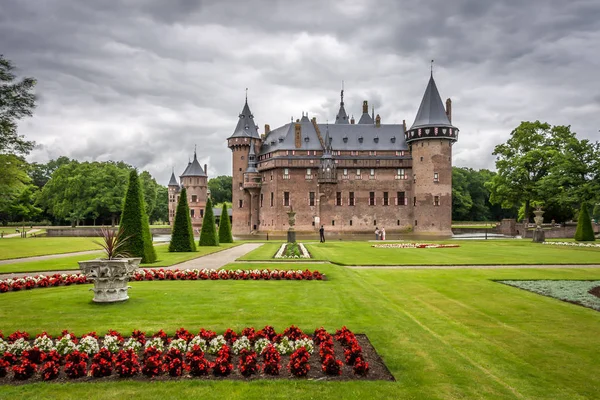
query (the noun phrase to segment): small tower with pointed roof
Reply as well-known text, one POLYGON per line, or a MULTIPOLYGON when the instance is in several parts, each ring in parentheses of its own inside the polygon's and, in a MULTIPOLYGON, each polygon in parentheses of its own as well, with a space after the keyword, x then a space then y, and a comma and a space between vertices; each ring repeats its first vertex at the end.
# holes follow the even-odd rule
POLYGON ((168 186, 168 193, 169 197, 168 208, 169 212, 168 217, 170 226, 173 223, 178 200, 178 196, 180 191, 180 186, 176 178, 173 169, 172 174, 169 181, 168 186))
POLYGON ((349 119, 344 106, 344 91, 342 88, 340 95, 340 107, 338 112, 336 116, 335 124, 349 124, 349 119))
POLYGON ((413 229, 415 233, 432 233, 451 236, 452 197, 452 146, 458 138, 458 130, 450 121, 449 110, 445 110, 432 73, 413 124, 404 134, 406 141, 409 146, 413 161, 413 197, 412 201, 414 218, 413 229))
POLYGON ((258 200, 261 184, 261 176, 257 169, 257 149, 261 148, 262 141, 248 104, 247 94, 245 103, 233 133, 228 139, 228 146, 232 152, 233 165, 232 176, 232 234, 248 234, 259 229, 258 208, 258 200))
POLYGON ((169 221, 171 225, 174 220, 175 214, 180 191, 182 187, 186 188, 192 224, 194 228, 200 228, 204 217, 207 197, 209 193, 207 183, 208 178, 207 173, 207 166, 202 167, 197 158, 196 148, 194 150, 193 160, 188 162, 186 169, 180 176, 180 184, 178 183, 173 171, 168 185, 169 195, 169 221))

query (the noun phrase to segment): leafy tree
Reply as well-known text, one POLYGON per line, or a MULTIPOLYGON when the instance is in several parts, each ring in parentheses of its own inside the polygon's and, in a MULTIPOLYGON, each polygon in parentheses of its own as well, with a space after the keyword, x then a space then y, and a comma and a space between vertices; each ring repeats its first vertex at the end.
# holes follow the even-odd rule
POLYGON ((156 204, 154 208, 150 217, 151 224, 157 221, 168 221, 168 189, 166 186, 158 185, 157 191, 156 204))
POLYGON ((35 194, 38 189, 33 185, 28 185, 21 193, 14 203, 10 206, 10 213, 13 218, 17 218, 23 221, 31 221, 35 219, 42 211, 40 207, 35 206, 35 194))
POLYGON ((196 251, 196 247, 193 234, 193 231, 187 197, 187 193, 185 188, 183 188, 180 194, 180 196, 176 211, 172 232, 171 241, 169 247, 169 252, 191 252, 196 251))
POLYGON ((213 178, 208 181, 208 187, 211 193, 211 197, 215 203, 230 202, 232 201, 232 176, 219 176, 214 178, 213 178))
POLYGON ((222 210, 219 227, 219 243, 233 243, 233 240, 229 218, 227 210, 227 204, 223 202, 222 210))
POLYGON ((212 199, 208 198, 206 204, 206 210, 204 215, 202 227, 199 242, 199 246, 218 246, 219 244, 214 217, 213 209, 211 200, 212 199))
POLYGON ((596 221, 594 222, 599 222, 600 220, 600 203, 596 203, 598 204, 595 204, 594 209, 593 207, 592 218, 596 221))
POLYGON ((33 148, 34 142, 25 140, 24 136, 17 134, 17 121, 28 116, 32 116, 32 112, 35 107, 35 96, 32 92, 36 82, 34 78, 25 78, 16 82, 15 67, 11 61, 6 59, 0 53, 0 154, 5 154, 9 153, 19 155, 27 155, 33 148))
POLYGON ((126 244, 125 251, 134 257, 142 257, 142 263, 151 263, 156 261, 156 254, 152 242, 147 215, 146 215, 142 191, 137 171, 134 168, 130 173, 128 186, 123 206, 120 228, 125 236, 129 238, 126 244))
POLYGON ((72 160, 65 156, 61 156, 55 160, 50 160, 47 164, 35 163, 35 162, 30 164, 30 168, 29 175, 32 180, 34 185, 41 189, 50 179, 55 171, 61 166, 69 163, 75 160, 72 160))
POLYGON ((575 240, 580 241, 595 241, 595 237, 590 218, 588 212, 587 205, 584 201, 581 205, 575 237, 574 236, 575 240))
POLYGON ((140 179, 142 184, 144 199, 146 207, 146 211, 149 216, 153 214, 152 213, 156 204, 157 193, 158 185, 155 179, 151 176, 149 172, 143 171, 140 175, 140 179))
POLYGON ((27 162, 21 157, 10 154, 0 154, 0 212, 4 215, 3 219, 6 220, 11 206, 21 195, 23 191, 27 189, 30 182, 31 181, 27 174, 27 162))

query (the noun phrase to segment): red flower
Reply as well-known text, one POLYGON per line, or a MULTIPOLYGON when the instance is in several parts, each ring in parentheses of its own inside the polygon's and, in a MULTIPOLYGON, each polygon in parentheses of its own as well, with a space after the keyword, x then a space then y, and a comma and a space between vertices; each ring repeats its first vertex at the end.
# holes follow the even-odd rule
POLYGON ((177 339, 182 339, 188 342, 195 336, 192 334, 187 330, 182 327, 177 330, 174 336, 177 339))
POLYGON ((229 328, 224 332, 223 336, 228 343, 233 343, 237 338, 237 336, 236 332, 229 328))
POLYGON ((162 363, 160 358, 162 353, 154 347, 148 347, 144 352, 144 356, 143 365, 141 370, 143 374, 149 377, 153 377, 159 375, 162 369, 162 363))
POLYGON ((201 328, 198 335, 203 339, 208 342, 213 339, 217 336, 216 332, 215 332, 211 330, 206 330, 203 328, 201 328))
POLYGON ((37 365, 41 364, 45 359, 47 355, 43 352, 37 347, 36 347, 31 348, 31 349, 23 351, 22 355, 21 356, 22 359, 26 359, 30 362, 37 365))
POLYGON ((93 356, 91 366, 90 370, 93 377, 103 377, 112 375, 113 363, 113 355, 107 348, 103 347, 100 351, 93 356))
POLYGON ((189 366, 190 374, 193 376, 204 376, 208 374, 209 370, 212 366, 210 362, 205 359, 204 354, 200 347, 198 345, 194 345, 191 351, 189 351, 186 355, 187 362, 189 366))
POLYGON ((129 349, 127 350, 121 350, 117 353, 115 363, 115 369, 120 377, 132 377, 140 372, 140 366, 137 355, 133 349, 129 349))
POLYGON ((60 364, 54 361, 49 361, 45 363, 44 363, 40 369, 41 376, 44 381, 47 381, 55 379, 58 377, 60 369, 60 364))
POLYGON ((304 332, 299 328, 293 325, 290 326, 290 327, 284 330, 283 335, 287 337, 291 340, 295 341, 300 339, 307 338, 308 336, 304 334, 304 332))
POLYGON ((18 380, 26 380, 30 378, 37 370, 37 366, 26 359, 22 359, 20 364, 14 365, 12 368, 14 374, 14 378, 18 380))
POLYGON ((260 368, 257 362, 257 354, 253 351, 245 349, 241 349, 240 356, 238 365, 238 369, 242 375, 242 376, 247 377, 257 373, 260 369, 260 368))
POLYGON ((10 364, 8 365, 15 365, 17 361, 17 357, 13 353, 7 352, 5 352, 2 358, 2 360, 8 363, 10 364))
POLYGON ((182 375, 183 371, 188 369, 188 366, 184 363, 183 359, 184 355, 179 349, 172 348, 165 354, 163 362, 163 370, 173 377, 177 377, 182 375))
POLYGON ((82 339, 86 337, 92 337, 96 339, 96 340, 100 338, 99 337, 95 331, 93 331, 83 335, 82 338, 82 339))
POLYGON ((77 351, 74 351, 65 357, 65 367, 64 369, 66 374, 69 378, 74 379, 82 377, 86 375, 87 369, 87 365, 88 357, 86 353, 77 351))
POLYGON ((7 339, 9 343, 12 343, 16 341, 21 338, 22 338, 27 341, 28 339, 29 341, 30 336, 28 333, 23 331, 23 332, 16 330, 18 331, 16 331, 10 335, 9 335, 7 339))
POLYGON ((2 359, 0 359, 0 378, 5 377, 7 374, 8 367, 10 367, 10 363, 2 359))
POLYGON ((282 367, 280 363, 281 356, 277 350, 272 344, 268 344, 266 348, 264 349, 262 354, 264 362, 263 367, 265 374, 272 375, 278 375, 281 368, 282 367))
POLYGON ((168 335, 161 329, 152 336, 153 337, 158 337, 162 339, 163 343, 168 343, 168 335))
POLYGON ((328 375, 341 375, 343 363, 339 360, 335 359, 334 355, 327 355, 322 363, 322 371, 328 375))
POLYGON ((132 333, 131 337, 141 344, 145 346, 146 340, 145 332, 138 330, 134 330, 132 333))
POLYGON ((118 331, 114 330, 108 330, 107 333, 107 335, 114 336, 117 338, 121 345, 122 344, 124 343, 124 339, 123 337, 118 331))
POLYGON ((357 357, 355 361, 353 368, 353 372, 358 375, 365 376, 367 375, 369 368, 369 363, 364 361, 361 357, 357 357))
POLYGON ((309 360, 310 356, 308 352, 304 347, 300 347, 290 356, 290 360, 288 366, 288 370, 294 375, 299 377, 303 377, 307 375, 310 370, 309 360))

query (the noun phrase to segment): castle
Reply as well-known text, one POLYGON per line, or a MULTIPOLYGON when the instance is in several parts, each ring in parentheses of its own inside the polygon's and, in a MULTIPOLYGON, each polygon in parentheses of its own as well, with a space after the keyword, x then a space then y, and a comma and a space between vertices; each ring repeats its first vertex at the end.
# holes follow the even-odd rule
POLYGON ((168 203, 169 217, 169 223, 172 227, 174 221, 179 195, 182 188, 186 188, 191 219, 193 228, 197 229, 201 227, 206 205, 207 196, 210 192, 207 185, 207 164, 202 168, 197 159, 196 151, 194 151, 193 161, 188 162, 188 165, 180 177, 181 184, 178 183, 173 170, 168 186, 168 191, 169 199, 168 203))
POLYGON ((233 234, 242 235, 257 232, 283 232, 289 228, 287 212, 293 209, 296 213, 296 231, 317 231, 322 224, 327 232, 350 233, 373 232, 376 227, 384 227, 388 233, 393 231, 443 235, 451 235, 452 195, 452 145, 457 141, 459 131, 452 123, 451 99, 447 99, 445 109, 432 73, 413 124, 408 130, 405 121, 401 124, 382 124, 380 116, 369 115, 367 101, 363 103, 363 111, 358 123, 348 117, 344 105, 342 89, 340 107, 334 124, 323 124, 303 114, 302 118, 272 130, 266 124, 263 136, 258 134, 258 128, 246 100, 234 132, 227 140, 233 158, 233 234))

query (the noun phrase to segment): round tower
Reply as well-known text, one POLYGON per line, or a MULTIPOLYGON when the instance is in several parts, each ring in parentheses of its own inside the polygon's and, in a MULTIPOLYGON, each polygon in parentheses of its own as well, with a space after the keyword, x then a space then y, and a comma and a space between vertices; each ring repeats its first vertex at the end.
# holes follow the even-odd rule
POLYGON ((207 183, 207 166, 201 167, 197 158, 196 150, 194 150, 194 157, 192 162, 188 164, 188 166, 180 177, 181 186, 186 188, 192 225, 195 229, 199 229, 201 227, 205 212, 208 188, 207 183))
POLYGON ((451 122, 451 110, 450 106, 445 110, 432 74, 430 79, 413 125, 405 133, 406 142, 409 146, 412 155, 413 185, 413 199, 409 200, 413 208, 414 219, 413 224, 413 232, 451 236, 452 204, 452 146, 457 140, 459 131, 451 122))
POLYGON ((172 171, 172 175, 168 184, 168 194, 169 198, 168 205, 168 221, 169 225, 172 225, 174 221, 175 213, 177 206, 178 197, 177 196, 180 191, 180 186, 174 174, 174 171, 172 171))
POLYGON ((232 235, 249 234, 258 229, 258 197, 260 192, 261 178, 256 168, 258 157, 256 149, 260 149, 262 142, 246 99, 244 106, 233 134, 228 139, 228 146, 232 151, 232 235))

